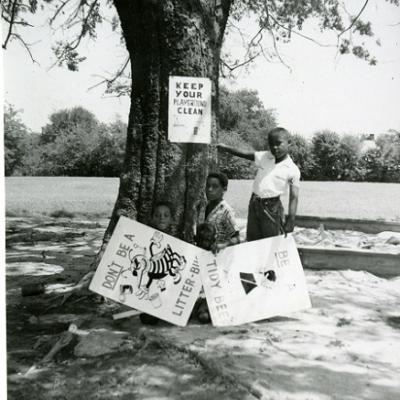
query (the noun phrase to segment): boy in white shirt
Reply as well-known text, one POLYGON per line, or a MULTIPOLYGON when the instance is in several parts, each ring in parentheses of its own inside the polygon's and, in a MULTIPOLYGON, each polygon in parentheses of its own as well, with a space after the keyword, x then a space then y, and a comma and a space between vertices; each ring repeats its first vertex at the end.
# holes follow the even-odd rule
POLYGON ((217 144, 218 149, 246 159, 254 161, 257 168, 257 173, 253 185, 253 192, 249 204, 249 209, 247 225, 247 241, 251 241, 265 238, 293 231, 298 201, 300 174, 300 169, 296 166, 288 153, 290 141, 290 134, 286 129, 279 127, 270 131, 268 135, 269 151, 254 152, 250 151, 242 151, 224 144, 217 144), (289 188, 289 201, 288 218, 284 222, 284 210, 280 198, 289 188))

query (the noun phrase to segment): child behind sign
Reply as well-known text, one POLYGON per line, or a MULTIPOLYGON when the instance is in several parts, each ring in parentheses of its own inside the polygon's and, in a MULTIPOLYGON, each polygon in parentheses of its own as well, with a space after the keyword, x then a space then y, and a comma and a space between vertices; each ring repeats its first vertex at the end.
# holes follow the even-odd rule
MULTIPOLYGON (((205 250, 211 251, 215 248, 217 232, 215 226, 209 223, 202 223, 197 227, 195 239, 196 246, 197 246, 205 250)), ((210 314, 205 297, 203 288, 197 300, 192 314, 203 324, 211 322, 210 314)))
MULTIPOLYGON (((228 186, 228 179, 225 174, 215 172, 208 175, 206 183, 206 188, 207 206, 205 212, 205 223, 201 224, 197 227, 196 238, 196 245, 201 248, 212 251, 215 254, 220 251, 229 246, 235 245, 240 242, 239 233, 239 228, 236 222, 233 210, 223 198, 228 186)), ((194 313, 201 323, 207 323, 211 321, 207 304, 202 291, 195 307, 194 313)))
POLYGON ((208 175, 206 183, 206 191, 207 205, 205 211, 204 222, 213 225, 216 231, 216 235, 215 242, 211 249, 215 254, 228 246, 237 244, 240 242, 239 233, 239 228, 235 218, 234 211, 224 199, 225 194, 228 186, 228 179, 226 175, 222 173, 215 172, 208 175))
MULTIPOLYGON (((170 235, 173 224, 172 212, 170 204, 166 202, 158 202, 155 206, 152 216, 151 226, 154 228, 159 230, 170 235)), ((143 324, 154 325, 158 323, 159 319, 151 315, 145 313, 141 313, 139 317, 143 324)))

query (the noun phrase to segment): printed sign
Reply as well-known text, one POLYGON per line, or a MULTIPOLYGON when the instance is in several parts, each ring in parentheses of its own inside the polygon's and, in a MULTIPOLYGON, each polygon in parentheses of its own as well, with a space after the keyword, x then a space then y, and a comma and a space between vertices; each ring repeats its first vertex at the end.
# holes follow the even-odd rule
POLYGON ((279 315, 283 315, 311 307, 310 301, 306 287, 305 278, 301 263, 294 240, 290 234, 286 237, 280 236, 246 243, 226 248, 215 257, 210 252, 202 254, 199 260, 202 266, 201 275, 213 324, 217 326, 237 325, 279 315))
POLYGON ((170 76, 169 81, 169 108, 168 135, 170 142, 210 143, 211 139, 211 79, 205 78, 170 76))
POLYGON ((159 318, 180 326, 185 326, 201 289, 200 267, 197 256, 205 251, 194 246, 128 218, 121 216, 90 285, 89 289, 106 297, 159 318))

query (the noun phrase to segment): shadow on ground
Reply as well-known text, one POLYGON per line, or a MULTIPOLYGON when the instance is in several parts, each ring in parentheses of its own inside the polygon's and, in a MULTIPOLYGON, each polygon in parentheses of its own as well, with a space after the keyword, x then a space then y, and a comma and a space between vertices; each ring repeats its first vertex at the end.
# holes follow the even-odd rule
POLYGON ((8 399, 194 399, 336 399, 345 400, 368 399, 397 399, 400 388, 398 373, 400 369, 400 332, 399 328, 400 280, 385 280, 363 272, 345 271, 305 272, 314 308, 304 312, 232 328, 217 328, 192 321, 183 329, 162 322, 154 327, 142 326, 136 317, 113 322, 112 314, 124 306, 103 304, 94 294, 73 295, 61 306, 62 297, 54 293, 22 298, 20 288, 27 283, 42 283, 55 288, 75 283, 88 268, 100 244, 107 221, 96 223, 81 220, 10 218, 7 222, 7 315, 8 399), (69 343, 46 362, 42 360, 62 337, 69 337, 69 343), (67 332, 71 324, 75 324, 79 332, 72 334, 67 332))

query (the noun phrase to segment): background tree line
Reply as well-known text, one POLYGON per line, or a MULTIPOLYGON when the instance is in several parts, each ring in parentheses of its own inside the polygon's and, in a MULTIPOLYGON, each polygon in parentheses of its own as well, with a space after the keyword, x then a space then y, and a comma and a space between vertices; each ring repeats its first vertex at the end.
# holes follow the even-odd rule
POLYGON ((114 177, 119 175, 124 161, 126 133, 127 125, 118 118, 113 122, 109 124, 100 123, 92 113, 81 107, 77 107, 58 111, 50 115, 48 124, 43 128, 40 134, 32 132, 22 123, 17 110, 10 104, 5 106, 4 115, 5 176, 15 175, 38 176, 95 176, 114 177))
MULTIPOLYGON (((20 112, 11 105, 5 105, 4 120, 5 171, 7 176, 15 175, 50 176, 101 176, 110 177, 119 176, 123 163, 127 125, 118 118, 113 122, 108 124, 100 123, 93 114, 81 107, 57 111, 49 117, 49 121, 40 134, 31 132, 23 123, 19 116, 20 112)), ((292 134, 291 155, 302 171, 302 180, 312 180, 394 182, 400 183, 400 132, 394 130, 378 135, 375 139, 375 147, 364 149, 363 138, 350 135, 341 135, 329 130, 317 131, 309 140, 298 134, 292 134)), ((231 92, 221 87, 219 110, 219 140, 233 146, 246 149, 262 150, 268 147, 267 138, 265 132, 277 126, 277 116, 274 109, 265 109, 256 91, 246 89, 231 92)), ((220 155, 219 166, 231 179, 249 179, 254 177, 255 170, 251 162, 224 153, 220 155)))

